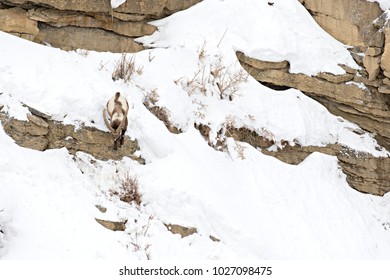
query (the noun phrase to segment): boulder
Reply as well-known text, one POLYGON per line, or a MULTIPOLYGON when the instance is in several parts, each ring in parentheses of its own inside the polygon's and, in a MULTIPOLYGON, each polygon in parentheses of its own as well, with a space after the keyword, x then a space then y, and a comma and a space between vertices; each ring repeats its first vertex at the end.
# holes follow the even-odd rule
POLYGON ((186 237, 195 233, 197 233, 197 229, 193 227, 187 227, 176 224, 164 224, 168 230, 174 234, 179 234, 181 237, 182 238, 186 237))
POLYGON ((369 79, 368 77, 369 81, 372 81, 376 79, 379 73, 380 69, 380 62, 381 58, 379 57, 375 57, 367 55, 364 57, 363 64, 365 68, 368 73, 369 79))
POLYGON ((365 53, 366 56, 377 56, 381 54, 382 52, 382 48, 378 47, 368 47, 365 53))
POLYGON ((112 221, 104 220, 96 218, 95 217, 96 222, 97 222, 103 226, 104 227, 110 230, 115 231, 125 231, 126 227, 126 225, 127 221, 112 221))
POLYGON ((374 47, 381 48, 384 46, 384 39, 385 37, 383 32, 379 31, 375 33, 368 43, 368 46, 374 47))

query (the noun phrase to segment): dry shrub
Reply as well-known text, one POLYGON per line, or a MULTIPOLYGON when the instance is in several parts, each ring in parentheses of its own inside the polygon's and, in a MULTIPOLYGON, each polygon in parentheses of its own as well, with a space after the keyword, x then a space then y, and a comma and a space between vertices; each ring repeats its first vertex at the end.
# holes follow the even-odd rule
POLYGON ((219 91, 219 95, 221 99, 226 99, 233 100, 233 98, 237 93, 239 89, 240 84, 245 82, 248 80, 249 74, 242 68, 238 71, 232 73, 229 68, 225 66, 222 62, 221 56, 211 67, 211 74, 213 77, 214 82, 217 86, 219 91))
POLYGON ((151 258, 151 254, 150 250, 151 244, 147 243, 145 243, 146 240, 151 237, 149 230, 151 226, 152 221, 155 217, 153 215, 149 215, 147 222, 139 228, 129 234, 131 239, 131 243, 133 247, 134 252, 143 252, 146 258, 146 259, 150 260, 151 258))
POLYGON ((148 90, 142 87, 137 85, 138 88, 143 92, 144 98, 144 105, 148 108, 155 105, 159 100, 160 97, 157 91, 157 88, 152 89, 148 90))
MULTIPOLYGON (((223 62, 223 57, 219 56, 215 61, 208 65, 200 63, 199 67, 192 78, 182 77, 174 81, 176 84, 180 84, 187 92, 190 97, 196 93, 201 93, 205 96, 210 92, 212 96, 215 91, 221 99, 232 101, 235 96, 238 95, 240 85, 248 80, 249 74, 242 68, 236 71, 231 70, 231 66, 227 67, 223 62)), ((203 47, 198 52, 199 60, 202 60, 205 53, 203 47)))
POLYGON ((262 129, 260 134, 246 127, 243 127, 237 128, 233 126, 227 125, 225 135, 228 137, 232 137, 235 141, 244 142, 249 144, 254 147, 259 148, 265 149, 270 147, 275 144, 274 137, 272 133, 267 130, 263 128, 262 129))
POLYGON ((132 55, 129 60, 127 57, 127 54, 122 54, 120 60, 118 61, 113 73, 112 74, 112 79, 115 81, 121 79, 123 79, 125 83, 129 82, 134 73, 142 73, 142 68, 136 69, 135 66, 135 55, 132 55))
POLYGON ((203 45, 198 50, 198 56, 199 60, 201 60, 205 58, 206 57, 206 53, 205 49, 206 45, 206 41, 204 41, 203 45))
POLYGON ((127 172, 126 171, 124 178, 122 178, 120 183, 119 190, 117 191, 112 191, 112 195, 117 195, 121 201, 126 202, 130 204, 134 203, 138 206, 140 206, 142 201, 142 196, 139 191, 139 182, 137 178, 138 177, 132 176, 127 172))
POLYGON ((237 154, 238 158, 240 158, 242 160, 246 159, 245 155, 245 151, 246 147, 245 147, 238 142, 236 140, 235 143, 234 149, 237 154))

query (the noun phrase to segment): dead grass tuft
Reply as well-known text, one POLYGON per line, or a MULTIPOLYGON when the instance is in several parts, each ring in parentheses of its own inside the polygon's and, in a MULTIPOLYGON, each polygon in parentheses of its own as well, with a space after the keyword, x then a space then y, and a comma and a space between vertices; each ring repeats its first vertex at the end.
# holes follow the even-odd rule
POLYGON ((126 83, 128 83, 131 79, 134 74, 135 73, 142 74, 142 71, 143 67, 139 66, 136 70, 135 65, 135 55, 132 55, 128 60, 127 55, 128 54, 122 54, 112 74, 112 79, 115 81, 121 79, 126 83))
POLYGON ((139 182, 137 177, 133 176, 131 176, 129 172, 126 172, 120 183, 119 190, 117 191, 112 191, 112 194, 118 196, 121 201, 131 204, 134 203, 138 206, 140 206, 142 201, 142 196, 139 191, 139 182))

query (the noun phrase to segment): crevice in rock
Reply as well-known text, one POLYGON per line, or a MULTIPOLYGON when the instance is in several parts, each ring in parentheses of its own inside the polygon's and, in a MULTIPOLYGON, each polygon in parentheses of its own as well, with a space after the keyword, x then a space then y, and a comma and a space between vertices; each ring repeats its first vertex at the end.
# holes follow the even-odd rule
POLYGON ((287 90, 292 88, 290 87, 281 85, 277 85, 269 82, 261 82, 261 84, 265 86, 274 90, 281 91, 287 90))

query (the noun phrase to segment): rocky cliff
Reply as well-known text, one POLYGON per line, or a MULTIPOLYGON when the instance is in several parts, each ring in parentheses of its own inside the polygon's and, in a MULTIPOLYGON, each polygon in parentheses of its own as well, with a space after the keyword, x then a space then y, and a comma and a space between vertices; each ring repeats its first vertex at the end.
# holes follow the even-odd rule
MULTIPOLYGON (((320 25, 337 39, 352 46, 350 50, 352 56, 361 69, 352 69, 344 65, 340 65, 346 72, 342 75, 335 75, 328 73, 320 73, 315 76, 310 76, 290 73, 288 61, 273 62, 256 60, 238 51, 237 56, 243 67, 258 81, 276 89, 291 88, 296 88, 324 105, 331 112, 355 123, 365 130, 373 133, 380 144, 390 151, 390 22, 387 18, 387 14, 381 11, 378 4, 361 0, 334 1, 316 0, 299 1, 306 7, 320 25)), ((337 145, 326 147, 293 147, 286 145, 281 151, 275 152, 262 151, 289 163, 297 164, 312 152, 317 151, 337 156, 351 186, 360 191, 382 195, 390 190, 390 158, 377 158, 356 152, 337 145)))
POLYGON ((0 30, 40 43, 47 44, 67 50, 80 49, 116 52, 135 52, 143 49, 142 45, 135 42, 134 38, 152 34, 157 28, 147 23, 148 21, 161 18, 180 10, 185 9, 195 4, 201 0, 137 0, 127 1, 115 9, 111 9, 110 0, 35 0, 0 0, 0 30))

